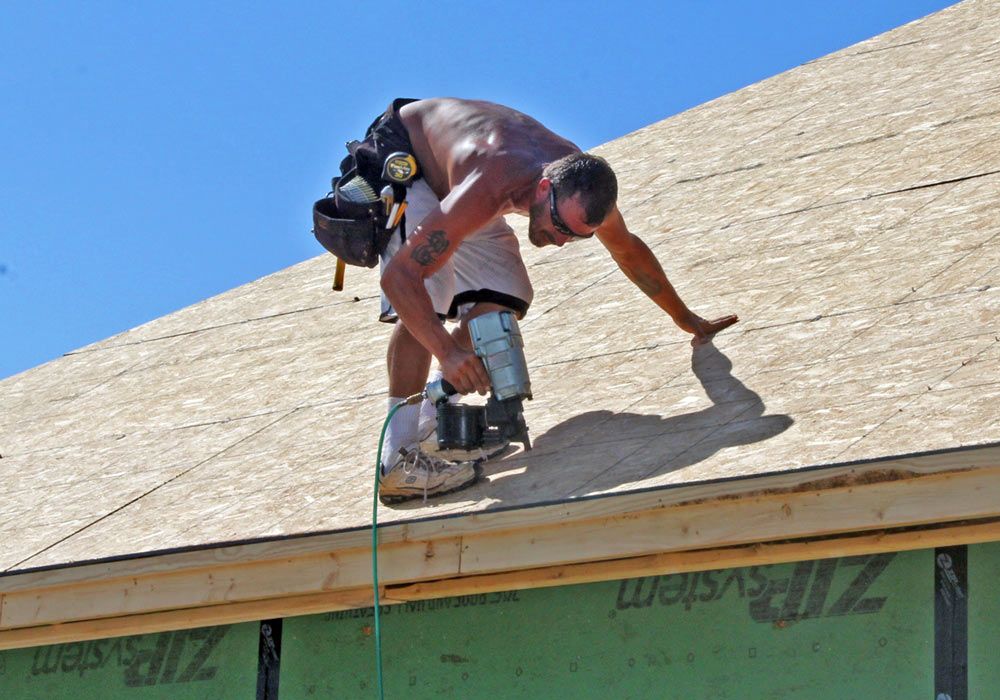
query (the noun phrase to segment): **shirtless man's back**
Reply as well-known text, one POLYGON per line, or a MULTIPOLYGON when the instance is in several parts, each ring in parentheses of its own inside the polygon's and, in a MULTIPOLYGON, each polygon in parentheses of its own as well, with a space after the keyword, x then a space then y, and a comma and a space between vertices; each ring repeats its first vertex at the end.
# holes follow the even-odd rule
POLYGON ((535 119, 508 107, 489 102, 446 98, 436 98, 418 101, 404 106, 399 113, 409 133, 417 160, 424 169, 424 176, 439 199, 443 199, 455 185, 466 178, 487 160, 501 163, 506 176, 498 187, 506 186, 512 194, 530 187, 546 164, 580 150, 576 145, 552 132, 535 119))

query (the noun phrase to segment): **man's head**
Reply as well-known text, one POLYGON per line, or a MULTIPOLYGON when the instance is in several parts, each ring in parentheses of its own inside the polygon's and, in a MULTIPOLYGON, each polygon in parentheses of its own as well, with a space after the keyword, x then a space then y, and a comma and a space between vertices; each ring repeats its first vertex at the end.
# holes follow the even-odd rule
POLYGON ((533 244, 539 247, 551 244, 559 246, 571 241, 591 236, 613 209, 617 198, 617 182, 615 174, 604 159, 587 153, 575 153, 548 164, 544 169, 529 211, 529 238, 533 244))

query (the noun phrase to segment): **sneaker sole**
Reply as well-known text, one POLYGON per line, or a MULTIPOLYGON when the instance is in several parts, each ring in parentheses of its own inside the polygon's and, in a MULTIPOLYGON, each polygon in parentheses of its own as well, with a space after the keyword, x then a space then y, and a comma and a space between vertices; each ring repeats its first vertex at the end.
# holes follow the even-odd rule
MULTIPOLYGON (((467 481, 460 484, 449 489, 426 494, 428 499, 452 493, 468 487, 478 482, 481 476, 481 470, 478 464, 475 464, 473 477, 467 481)), ((378 499, 384 505, 392 505, 418 498, 423 498, 424 494, 422 490, 411 494, 404 494, 385 496, 380 491, 378 499)))

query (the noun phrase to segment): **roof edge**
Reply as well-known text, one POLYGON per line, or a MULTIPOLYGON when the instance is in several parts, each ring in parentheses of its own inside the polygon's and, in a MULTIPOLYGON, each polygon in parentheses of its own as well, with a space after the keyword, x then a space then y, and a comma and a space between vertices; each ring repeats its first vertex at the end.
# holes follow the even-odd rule
MULTIPOLYGON (((726 477, 643 488, 621 493, 594 494, 561 501, 540 502, 522 506, 504 506, 482 511, 430 516, 378 524, 379 539, 382 544, 432 536, 445 530, 456 535, 522 526, 526 522, 543 523, 556 519, 573 519, 581 512, 596 512, 611 515, 658 507, 666 507, 709 498, 743 498, 759 492, 790 490, 812 486, 878 480, 890 481, 913 475, 1000 465, 1000 442, 890 456, 814 465, 760 474, 726 477)), ((221 560, 233 563, 254 561, 273 552, 276 547, 285 547, 289 555, 365 546, 370 543, 371 525, 358 527, 228 541, 4 571, 0 571, 0 593, 29 580, 31 586, 61 585, 98 578, 141 575, 188 567, 211 565, 221 560)))

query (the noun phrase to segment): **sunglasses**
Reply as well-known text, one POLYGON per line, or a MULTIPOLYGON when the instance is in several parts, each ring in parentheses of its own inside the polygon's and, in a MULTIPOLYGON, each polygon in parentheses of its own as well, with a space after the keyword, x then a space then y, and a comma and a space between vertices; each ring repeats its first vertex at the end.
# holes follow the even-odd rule
POLYGON ((585 239, 593 237, 596 231, 593 231, 587 234, 579 234, 572 231, 561 218, 558 214, 556 207, 556 195, 554 187, 550 187, 550 195, 549 200, 550 210, 550 214, 553 226, 558 232, 572 239, 585 239))

